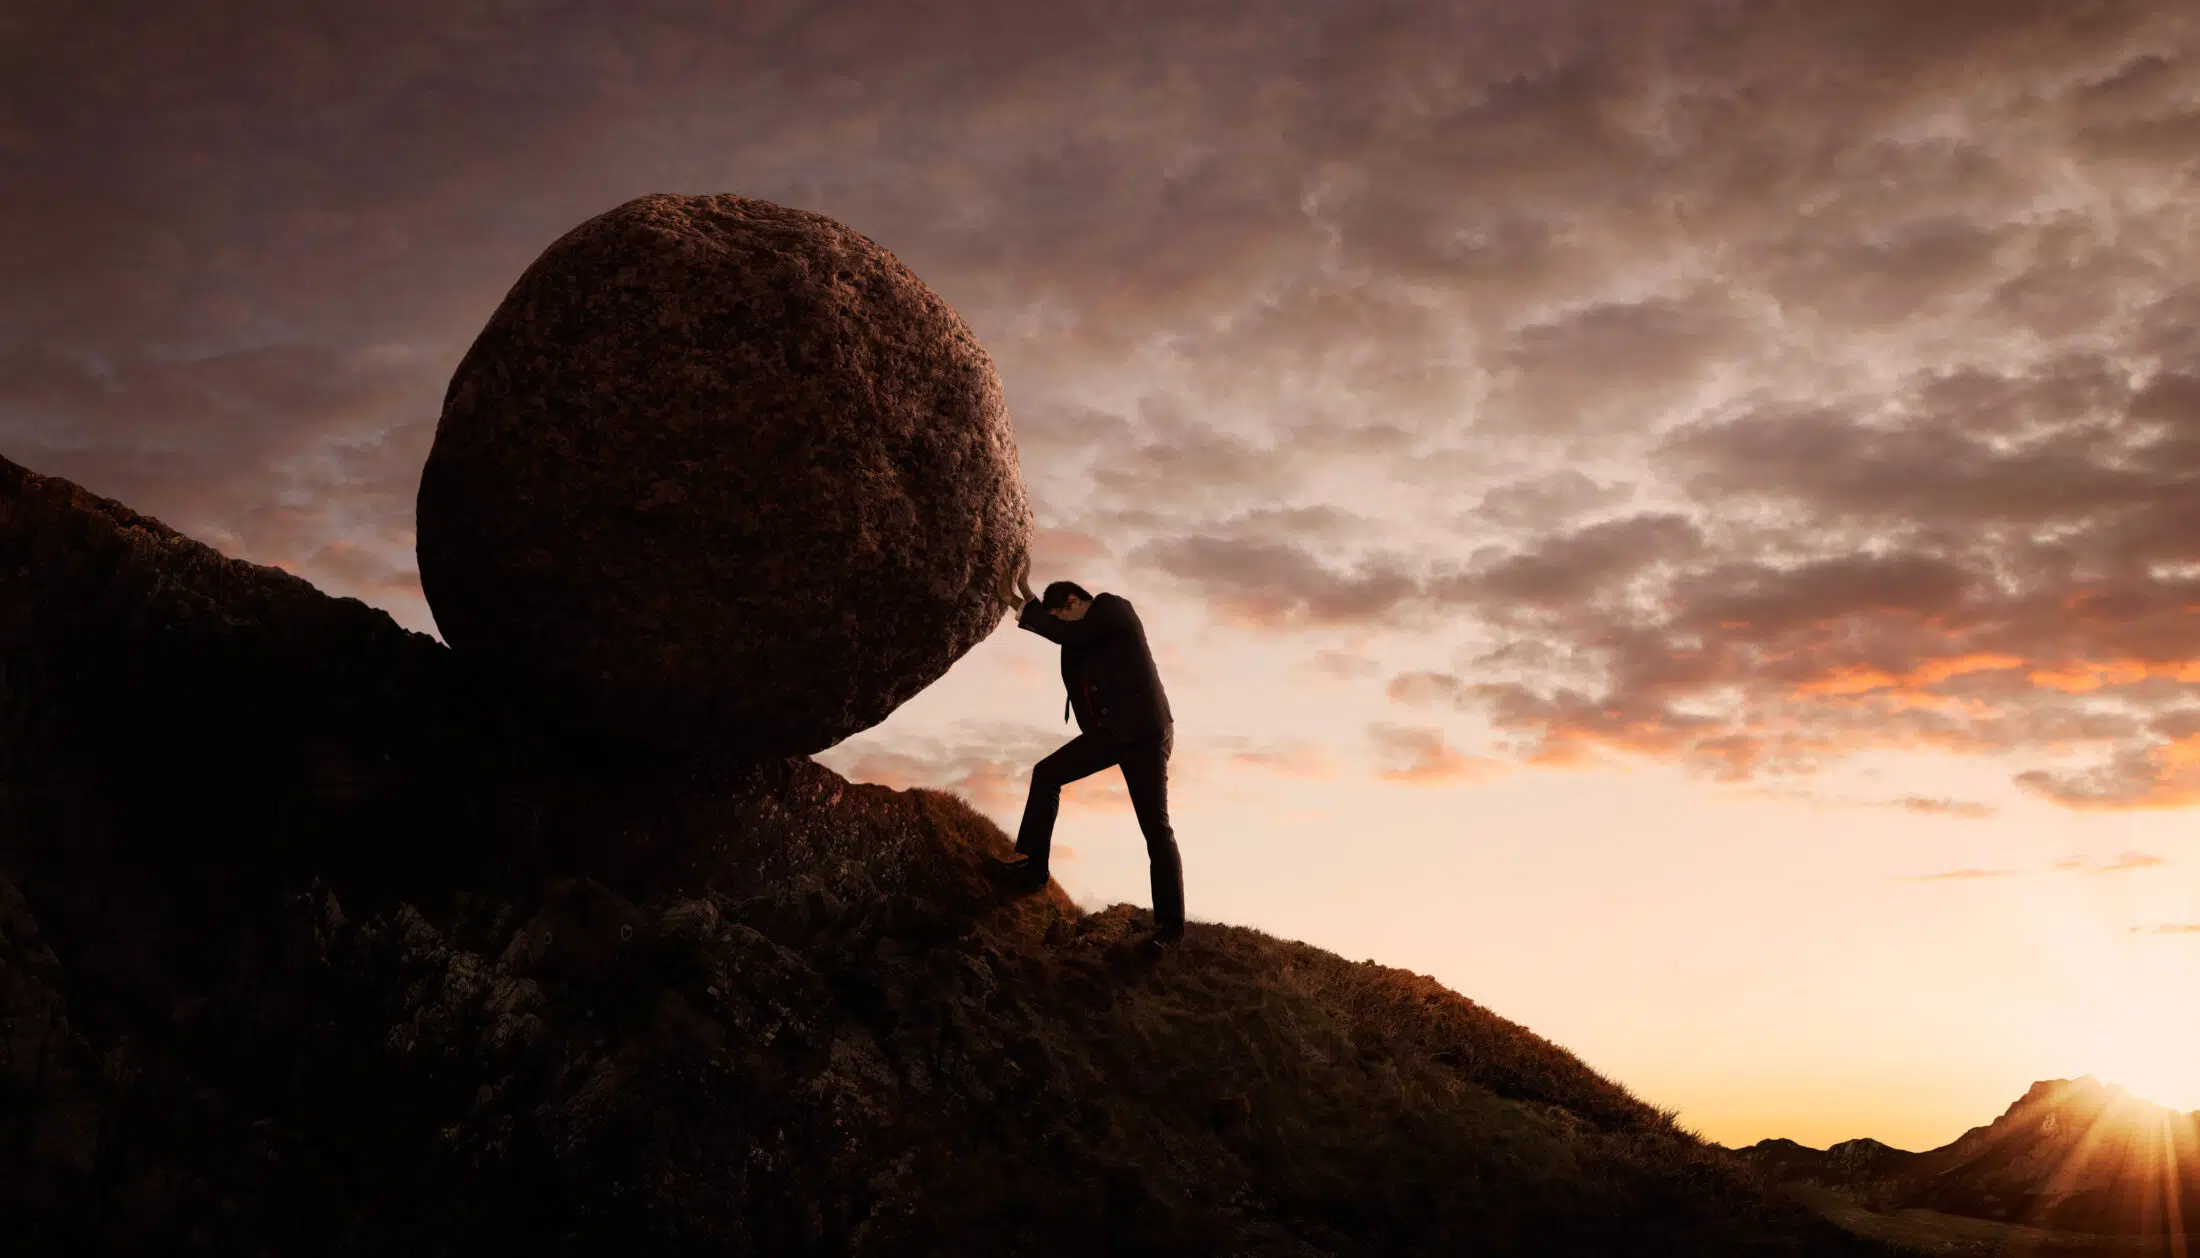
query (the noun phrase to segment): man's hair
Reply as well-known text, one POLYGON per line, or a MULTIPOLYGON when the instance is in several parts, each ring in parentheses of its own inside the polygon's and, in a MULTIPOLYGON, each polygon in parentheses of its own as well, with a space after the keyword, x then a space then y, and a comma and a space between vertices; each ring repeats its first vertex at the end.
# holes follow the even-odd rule
POLYGON ((1088 603, 1092 601, 1092 596, 1082 587, 1072 582, 1064 581, 1057 581, 1048 585, 1044 590, 1041 601, 1043 607, 1050 610, 1066 607, 1070 597, 1074 596, 1088 603))

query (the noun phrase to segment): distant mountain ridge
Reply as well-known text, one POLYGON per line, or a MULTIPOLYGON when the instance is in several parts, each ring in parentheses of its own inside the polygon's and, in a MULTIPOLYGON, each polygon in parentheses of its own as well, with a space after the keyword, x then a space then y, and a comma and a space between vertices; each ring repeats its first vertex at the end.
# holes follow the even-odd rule
POLYGON ((1797 1183, 1835 1189, 1870 1211, 1920 1210, 2043 1228, 2121 1237, 2171 1236, 2200 1232, 2200 1113, 2171 1111, 2090 1076, 2037 1082, 1995 1120, 1933 1150, 1910 1153, 1864 1138, 1817 1151, 1785 1139, 1769 1139, 1739 1151, 1741 1157, 1774 1183, 1797 1183))

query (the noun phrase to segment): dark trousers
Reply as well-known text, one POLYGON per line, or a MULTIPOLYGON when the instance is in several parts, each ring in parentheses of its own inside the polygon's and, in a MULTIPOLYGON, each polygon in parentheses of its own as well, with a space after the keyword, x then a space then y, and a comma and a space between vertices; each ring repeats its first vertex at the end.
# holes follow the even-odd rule
POLYGON ((1036 764, 1015 848, 1043 870, 1047 866, 1062 786, 1119 764, 1148 849, 1156 925, 1162 929, 1181 929, 1185 918, 1180 857, 1167 814, 1166 764, 1173 748, 1173 724, 1156 734, 1124 744, 1102 734, 1082 733, 1036 764))

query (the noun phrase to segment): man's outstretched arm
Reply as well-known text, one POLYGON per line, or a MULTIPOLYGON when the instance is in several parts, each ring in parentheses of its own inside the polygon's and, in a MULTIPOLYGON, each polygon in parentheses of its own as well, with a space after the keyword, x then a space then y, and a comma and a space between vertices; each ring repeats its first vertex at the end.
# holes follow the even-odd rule
POLYGON ((1028 580, 1029 558, 1028 554, 1022 556, 1012 578, 1006 578, 996 594, 1007 607, 1017 611, 1017 625, 1059 644, 1090 641, 1095 635, 1088 631, 1072 635, 1071 631, 1085 629, 1094 622, 1091 613, 1081 620, 1074 622, 1061 620, 1047 612, 1028 580))
POLYGON ((1096 599, 1082 618, 1074 621, 1063 620, 1052 615, 1036 600, 1027 601, 1019 615, 1018 625, 1064 646, 1084 646, 1121 631, 1131 619, 1128 602, 1104 593, 1096 599))

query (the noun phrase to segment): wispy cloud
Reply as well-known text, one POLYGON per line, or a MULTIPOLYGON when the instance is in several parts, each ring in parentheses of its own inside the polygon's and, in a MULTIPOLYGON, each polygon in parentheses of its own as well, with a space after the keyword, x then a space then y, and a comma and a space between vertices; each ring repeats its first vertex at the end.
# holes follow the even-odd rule
MULTIPOLYGON (((2066 857, 2051 863, 2038 871, 2049 874, 2072 874, 2094 876, 2110 875, 2160 867, 2171 863, 2167 858, 2136 850, 2129 850, 2105 859, 2084 855, 2066 857)), ((1962 868, 1908 877, 1903 881, 1926 882, 1960 881, 2021 876, 2026 871, 2010 868, 1962 868)))
POLYGON ((1318 743, 1303 741, 1264 743, 1238 738, 1219 738, 1214 741, 1216 754, 1224 765, 1254 770, 1284 778, 1322 780, 1335 776, 1336 766, 1328 748, 1318 743))
POLYGON ((1319 677, 1333 681, 1356 681, 1380 675, 1381 663, 1371 657, 1354 652, 1329 648, 1316 651, 1304 667, 1319 677))
POLYGON ((1892 806, 1916 813, 1974 820, 1990 818, 1999 811, 1995 806, 1980 802, 1914 795, 1909 795, 1893 801, 1892 806))
POLYGON ((2170 863, 2167 858, 2136 850, 2129 850, 2105 860, 2088 856, 2071 856, 2055 862, 2052 868, 2055 872, 2094 875, 2106 875, 2159 867, 2170 863))
POLYGON ((1973 881, 2004 878, 2014 876, 2016 871, 2005 869, 1959 868, 1945 871, 1904 877, 1902 881, 1925 883, 1973 881))
POLYGON ((2130 928, 2131 933, 2169 936, 2182 935, 2200 935, 2200 922, 2193 923, 2168 923, 2151 926, 2134 926, 2130 928))
POLYGON ((1377 723, 1367 731, 1383 763, 1377 774, 1380 780, 1418 786, 1452 785, 1482 779, 1503 768, 1499 761, 1466 755, 1449 745, 1440 729, 1377 723))

